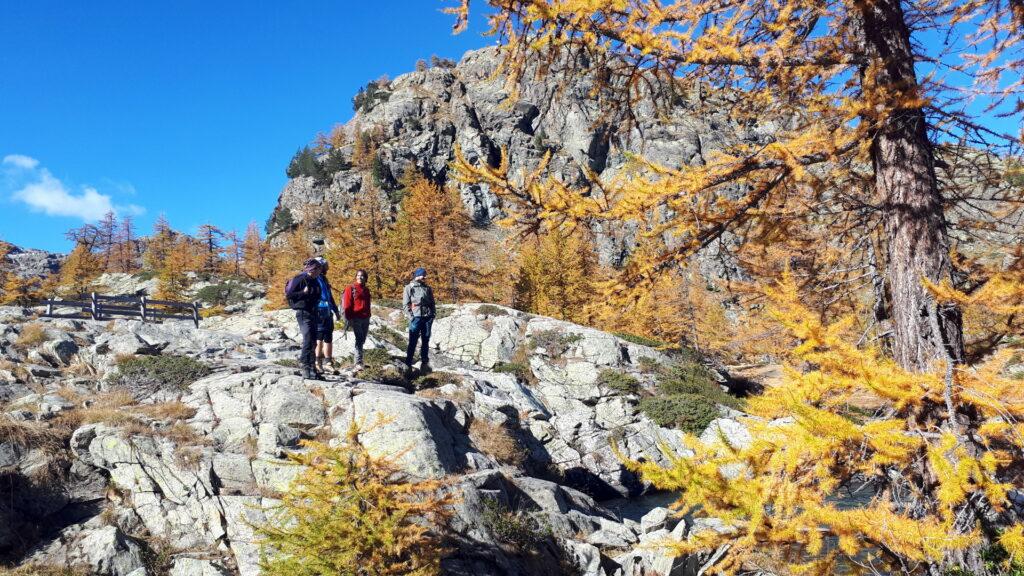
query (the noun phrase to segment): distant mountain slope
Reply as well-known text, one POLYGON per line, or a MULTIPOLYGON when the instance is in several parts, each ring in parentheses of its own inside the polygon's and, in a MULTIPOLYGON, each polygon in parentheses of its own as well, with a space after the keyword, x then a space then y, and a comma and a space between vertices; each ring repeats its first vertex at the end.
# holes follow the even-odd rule
POLYGON ((60 266, 64 259, 64 255, 37 249, 26 249, 4 242, 0 242, 0 253, 3 246, 9 247, 9 251, 4 259, 4 265, 9 265, 14 273, 21 278, 38 277, 44 278, 59 271, 60 266))

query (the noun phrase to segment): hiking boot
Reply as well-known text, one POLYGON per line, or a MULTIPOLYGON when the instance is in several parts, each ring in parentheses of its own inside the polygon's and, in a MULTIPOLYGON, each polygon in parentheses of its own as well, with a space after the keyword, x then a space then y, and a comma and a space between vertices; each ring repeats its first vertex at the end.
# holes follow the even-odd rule
POLYGON ((364 367, 362 363, 357 363, 354 367, 354 372, 357 373, 362 371, 364 367))
POLYGON ((321 374, 324 370, 323 366, 323 362, 324 358, 322 357, 317 357, 316 360, 315 371, 321 374))
POLYGON ((313 379, 314 377, 311 369, 307 366, 303 366, 300 370, 301 376, 305 379, 313 379))

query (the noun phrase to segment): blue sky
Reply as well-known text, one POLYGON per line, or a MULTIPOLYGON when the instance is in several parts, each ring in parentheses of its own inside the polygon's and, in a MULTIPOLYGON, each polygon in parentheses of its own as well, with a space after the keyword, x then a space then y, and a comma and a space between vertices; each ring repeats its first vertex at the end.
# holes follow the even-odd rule
POLYGON ((327 1, 281 1, 69 2, 34 0, 27 2, 4 2, 0 10, 0 160, 9 159, 0 166, 0 238, 18 245, 64 251, 71 247, 62 234, 109 206, 121 214, 133 214, 141 231, 147 233, 157 215, 164 212, 174 227, 191 232, 204 222, 241 230, 253 219, 262 226, 286 180, 284 170, 294 151, 317 133, 352 117, 350 98, 367 81, 386 73, 393 77, 413 69, 416 60, 436 55, 457 59, 467 50, 494 43, 481 35, 485 22, 478 12, 467 33, 451 35, 452 17, 438 11, 454 3, 439 0, 327 1))

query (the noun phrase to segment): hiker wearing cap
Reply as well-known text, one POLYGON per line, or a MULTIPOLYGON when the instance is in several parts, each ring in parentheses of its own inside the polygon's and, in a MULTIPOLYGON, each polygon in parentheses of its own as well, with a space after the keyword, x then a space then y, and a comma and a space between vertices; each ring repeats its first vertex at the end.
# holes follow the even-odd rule
POLYGON ((318 302, 316 321, 316 368, 320 373, 324 372, 324 361, 328 363, 332 372, 336 374, 337 369, 333 361, 333 332, 336 318, 340 320, 341 314, 333 297, 333 291, 327 278, 327 272, 329 268, 327 260, 321 256, 315 259, 321 264, 322 272, 317 278, 320 290, 320 298, 318 302))
POLYGON ((356 272, 355 282, 344 289, 342 306, 346 320, 353 331, 355 339, 355 362, 357 372, 363 368, 363 349, 369 328, 371 312, 371 294, 369 289, 366 285, 367 272, 361 269, 356 272))
POLYGON ((298 274, 288 281, 285 288, 285 295, 289 307, 296 311, 296 318, 302 339, 302 344, 299 357, 299 366, 303 377, 313 379, 323 378, 316 370, 314 364, 314 348, 316 340, 316 318, 317 310, 321 296, 321 289, 317 279, 322 273, 322 264, 315 259, 307 259, 304 264, 303 271, 298 274))
POLYGON ((406 366, 411 370, 415 351, 418 341, 422 340, 422 344, 420 356, 421 364, 421 370, 429 370, 429 342, 432 324, 435 314, 435 302, 431 287, 426 284, 427 271, 422 267, 416 269, 413 274, 413 280, 403 290, 403 309, 409 320, 409 339, 406 358, 406 366))

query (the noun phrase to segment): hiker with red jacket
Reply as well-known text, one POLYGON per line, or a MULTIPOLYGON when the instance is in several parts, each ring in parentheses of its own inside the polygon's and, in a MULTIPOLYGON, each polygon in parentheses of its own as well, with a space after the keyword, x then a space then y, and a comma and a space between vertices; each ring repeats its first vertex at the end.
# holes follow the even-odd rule
POLYGON ((357 371, 362 369, 364 344, 368 333, 371 313, 371 294, 369 289, 366 285, 367 275, 365 270, 360 269, 356 273, 356 278, 353 284, 345 288, 342 299, 342 306, 345 317, 355 336, 355 362, 357 371))
POLYGON ((321 297, 321 290, 317 278, 321 275, 323 270, 322 265, 318 260, 310 258, 304 262, 303 271, 289 280, 285 287, 285 295, 289 307, 296 311, 296 318, 302 339, 302 343, 299 358, 299 364, 302 376, 311 379, 323 379, 321 374, 316 371, 314 364, 314 348, 316 340, 316 322, 318 307, 321 297))

